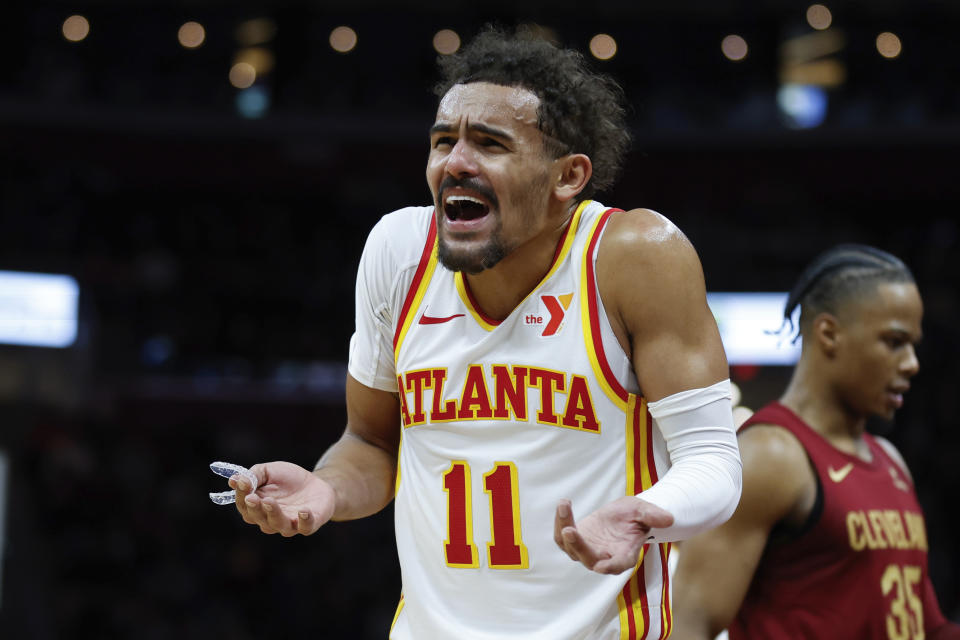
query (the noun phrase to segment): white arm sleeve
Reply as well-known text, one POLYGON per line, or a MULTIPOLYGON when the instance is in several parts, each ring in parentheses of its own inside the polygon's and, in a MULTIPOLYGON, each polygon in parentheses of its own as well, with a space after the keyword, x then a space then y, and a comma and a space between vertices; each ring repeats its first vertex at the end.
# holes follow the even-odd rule
POLYGON ((674 515, 674 524, 668 528, 651 530, 651 535, 656 542, 681 540, 723 523, 733 514, 740 498, 742 483, 742 467, 732 414, 730 381, 725 380, 705 388, 684 391, 648 404, 649 411, 664 437, 672 466, 654 486, 637 496, 662 508, 674 515))

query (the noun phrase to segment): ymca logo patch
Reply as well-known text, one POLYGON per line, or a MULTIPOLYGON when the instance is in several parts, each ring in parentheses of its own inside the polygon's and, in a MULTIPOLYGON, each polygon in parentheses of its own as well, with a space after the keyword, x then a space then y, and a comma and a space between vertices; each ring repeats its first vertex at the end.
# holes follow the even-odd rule
POLYGON ((573 299, 573 293, 558 295, 540 295, 540 307, 538 313, 528 313, 524 318, 525 325, 540 328, 542 327, 541 337, 548 337, 556 335, 563 327, 566 313, 573 299))

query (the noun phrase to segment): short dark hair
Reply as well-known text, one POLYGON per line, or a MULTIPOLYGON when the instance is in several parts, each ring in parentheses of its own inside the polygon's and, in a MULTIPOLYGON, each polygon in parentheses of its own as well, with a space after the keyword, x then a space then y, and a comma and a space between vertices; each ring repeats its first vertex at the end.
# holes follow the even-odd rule
POLYGON ((784 309, 785 322, 792 322, 791 317, 798 304, 802 310, 798 329, 801 334, 807 322, 821 312, 836 313, 842 303, 867 291, 880 282, 915 282, 913 274, 903 261, 891 254, 871 246, 856 244, 840 244, 819 255, 803 270, 790 293, 784 309))
POLYGON ((545 136, 547 152, 556 158, 572 153, 583 153, 592 159, 593 175, 581 194, 585 199, 611 186, 618 175, 630 138, 626 125, 623 90, 611 77, 588 70, 584 57, 574 50, 558 48, 529 29, 520 27, 513 36, 506 34, 502 29, 487 25, 469 44, 456 54, 439 58, 438 63, 444 78, 435 86, 435 93, 441 98, 456 84, 483 82, 526 89, 537 95, 540 100, 538 111, 538 127, 545 136))

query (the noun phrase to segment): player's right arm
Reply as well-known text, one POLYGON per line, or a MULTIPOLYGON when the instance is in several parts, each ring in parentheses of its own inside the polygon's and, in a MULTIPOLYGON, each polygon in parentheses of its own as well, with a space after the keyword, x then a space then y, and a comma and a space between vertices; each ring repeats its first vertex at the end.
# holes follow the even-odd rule
POLYGON ((237 489, 237 507, 246 522, 259 525, 264 532, 286 535, 311 534, 328 521, 360 518, 379 511, 393 499, 400 434, 400 408, 394 359, 393 341, 396 310, 401 307, 424 247, 432 207, 410 207, 385 216, 370 231, 357 274, 355 303, 356 323, 350 346, 346 388, 347 426, 342 436, 321 458, 313 472, 291 463, 275 462, 250 467, 258 480, 257 490, 252 492, 241 476, 230 480, 230 485, 237 489))
POLYGON ((331 520, 346 520, 360 518, 378 512, 392 500, 394 495, 400 434, 400 403, 396 394, 368 387, 347 375, 346 395, 348 422, 344 433, 340 440, 324 453, 317 465, 314 474, 333 488, 336 501, 331 520))
POLYGON ((710 640, 730 624, 742 603, 767 542, 771 529, 781 520, 805 519, 816 483, 804 450, 798 441, 784 429, 767 425, 754 425, 738 436, 743 466, 743 488, 740 502, 733 516, 725 524, 680 543, 678 564, 674 580, 674 628, 672 636, 678 640, 710 640))
POLYGON ((378 512, 393 499, 399 441, 399 401, 397 395, 367 387, 348 375, 346 390, 348 422, 342 437, 324 453, 313 472, 288 462, 276 462, 254 465, 250 470, 258 479, 258 487, 254 492, 244 478, 237 476, 229 484, 237 489, 237 508, 246 522, 259 526, 264 533, 279 533, 286 536, 311 534, 328 521, 357 519, 378 512))

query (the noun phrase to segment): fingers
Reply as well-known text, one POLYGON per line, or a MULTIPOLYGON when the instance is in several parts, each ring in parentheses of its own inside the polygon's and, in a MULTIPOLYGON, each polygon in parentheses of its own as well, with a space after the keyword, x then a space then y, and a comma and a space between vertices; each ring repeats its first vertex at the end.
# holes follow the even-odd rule
POLYGON ((636 519, 648 528, 666 528, 674 524, 674 518, 672 514, 664 509, 637 496, 638 506, 636 519))
POLYGON ((611 575, 615 575, 634 567, 636 563, 629 558, 625 557, 615 557, 599 561, 594 565, 593 570, 598 573, 611 575))
POLYGON ((280 506, 274 498, 266 497, 261 499, 261 503, 262 509, 266 517, 267 527, 273 531, 279 533, 285 537, 289 537, 298 533, 298 524, 297 519, 289 516, 280 506))
POLYGON ((297 526, 297 532, 303 535, 309 535, 315 532, 319 527, 317 519, 311 511, 301 511, 298 513, 297 526))
POLYGON ((567 543, 567 540, 563 534, 564 529, 570 529, 576 532, 576 524, 572 514, 572 503, 568 500, 563 498, 558 504, 555 517, 554 532, 554 539, 556 544, 574 561, 581 561, 573 547, 567 543))
POLYGON ((312 533, 317 528, 310 517, 304 518, 297 513, 292 516, 271 497, 261 497, 252 492, 244 498, 242 507, 238 502, 238 509, 241 513, 245 522, 258 525, 262 532, 269 534, 278 533, 285 537, 289 537, 301 533, 312 533))
MULTIPOLYGON (((228 482, 236 491, 236 506, 245 522, 259 526, 263 533, 280 533, 284 535, 293 535, 297 530, 296 523, 291 519, 284 516, 281 509, 274 498, 266 498, 257 494, 250 482, 249 478, 237 474, 230 478, 228 482)), ((258 475, 258 480, 262 477, 258 475)))
POLYGON ((556 513, 554 527, 554 539, 556 544, 563 550, 564 544, 561 534, 562 530, 566 527, 573 527, 575 524, 572 514, 571 502, 565 499, 558 502, 556 513))
POLYGON ((566 527, 561 531, 561 535, 563 542, 563 548, 571 558, 580 562, 587 568, 593 570, 596 564, 601 560, 606 558, 606 556, 601 557, 585 540, 575 526, 566 527))
POLYGON ((584 539, 578 530, 572 512, 572 503, 565 499, 559 501, 556 512, 554 530, 554 539, 556 543, 572 560, 580 562, 589 569, 593 568, 599 558, 584 539))
POLYGON ((236 507, 245 522, 258 526, 265 533, 278 533, 284 536, 307 535, 311 534, 332 517, 337 497, 330 485, 318 479, 311 473, 293 464, 276 462, 256 465, 250 468, 250 474, 238 473, 229 478, 228 484, 236 490, 236 507))
POLYGON ((250 507, 256 506, 257 496, 251 493, 251 487, 246 479, 242 478, 239 474, 236 474, 228 480, 228 485, 235 490, 236 494, 235 505, 246 523, 256 524, 249 512, 250 507), (247 499, 252 496, 250 500, 247 499))

